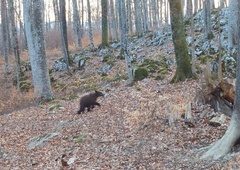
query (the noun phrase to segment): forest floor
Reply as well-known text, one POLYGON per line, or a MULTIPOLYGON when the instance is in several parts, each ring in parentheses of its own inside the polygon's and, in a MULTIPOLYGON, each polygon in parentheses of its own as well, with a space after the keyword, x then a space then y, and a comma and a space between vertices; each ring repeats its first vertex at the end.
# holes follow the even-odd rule
MULTIPOLYGON (((77 72, 70 78, 66 77, 57 79, 57 81, 69 82, 79 79, 90 78, 89 82, 95 85, 98 89, 107 94, 105 98, 99 98, 100 107, 95 107, 92 111, 81 114, 76 114, 79 108, 79 98, 84 91, 84 83, 79 90, 78 98, 67 100, 62 100, 58 95, 59 91, 55 91, 56 98, 54 101, 61 106, 58 110, 49 111, 55 102, 45 103, 41 105, 37 105, 34 101, 32 91, 22 95, 12 88, 10 77, 3 75, 3 69, 1 68, 0 91, 1 107, 5 109, 0 113, 0 170, 25 169, 72 169, 91 170, 108 169, 185 169, 239 169, 240 153, 233 153, 218 160, 200 160, 199 157, 202 148, 206 147, 221 137, 224 133, 229 123, 229 117, 225 123, 218 127, 209 126, 208 118, 204 117, 202 113, 211 113, 212 111, 208 106, 201 104, 197 104, 194 100, 198 93, 198 89, 201 85, 201 81, 197 80, 189 80, 174 84, 169 83, 174 74, 175 68, 173 66, 163 81, 150 78, 137 82, 132 86, 128 86, 127 80, 121 80, 107 84, 100 76, 93 74, 102 63, 100 58, 95 56, 87 62, 86 68, 84 73, 77 72), (41 145, 29 150, 29 143, 34 137, 45 136, 52 133, 56 136, 41 145), (188 110, 189 104, 191 107, 191 125, 180 116, 185 114, 188 110)), ((125 66, 124 59, 116 63, 109 73, 115 75, 121 68, 124 72, 125 66)), ((70 88, 61 93, 70 94, 72 89, 70 88)), ((55 60, 59 53, 54 55, 49 55, 55 60)), ((51 57, 47 56, 50 63, 51 57)))

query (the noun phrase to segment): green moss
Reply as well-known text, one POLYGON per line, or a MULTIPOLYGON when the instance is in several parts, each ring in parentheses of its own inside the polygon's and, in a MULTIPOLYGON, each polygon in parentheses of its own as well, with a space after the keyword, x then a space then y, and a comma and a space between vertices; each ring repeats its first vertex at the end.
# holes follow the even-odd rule
POLYGON ((48 108, 49 112, 54 112, 63 108, 60 104, 55 104, 57 105, 52 105, 50 108, 49 106, 49 110, 48 108))
POLYGON ((109 62, 107 61, 111 60, 112 56, 108 55, 104 56, 103 55, 102 62, 109 62))
POLYGON ((121 80, 127 80, 128 78, 129 77, 125 74, 123 75, 122 75, 114 77, 106 76, 102 76, 102 80, 108 82, 113 82, 121 80))
POLYGON ((77 98, 77 95, 73 94, 68 95, 64 96, 60 99, 65 100, 71 100, 77 98))
POLYGON ((211 33, 207 35, 207 39, 210 40, 214 38, 214 35, 211 31, 211 33))
POLYGON ((157 75, 154 79, 157 80, 162 80, 166 77, 165 76, 168 72, 168 70, 166 69, 161 69, 157 75))
POLYGON ((143 80, 143 79, 148 77, 148 73, 149 74, 147 69, 142 67, 138 67, 140 68, 135 69, 134 74, 134 80, 136 81, 143 80))
POLYGON ((53 67, 52 69, 49 69, 49 74, 52 74, 54 71, 53 67))
POLYGON ((141 88, 140 87, 136 87, 134 88, 138 91, 141 91, 141 88))
POLYGON ((209 56, 205 55, 202 55, 198 57, 198 58, 202 64, 205 64, 207 61, 207 57, 209 56))
POLYGON ((31 90, 32 86, 31 83, 24 81, 20 81, 20 91, 23 92, 28 92, 30 88, 31 90))

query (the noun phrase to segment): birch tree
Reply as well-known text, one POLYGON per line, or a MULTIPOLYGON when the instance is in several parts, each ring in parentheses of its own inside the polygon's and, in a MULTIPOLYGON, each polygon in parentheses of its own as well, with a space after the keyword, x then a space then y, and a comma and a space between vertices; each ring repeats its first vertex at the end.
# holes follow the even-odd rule
POLYGON ((46 56, 44 43, 43 26, 43 21, 41 16, 42 16, 43 9, 41 4, 43 0, 23 0, 24 14, 24 21, 26 32, 28 48, 28 52, 30 57, 30 61, 32 70, 32 75, 33 79, 35 96, 39 97, 43 100, 50 100, 53 98, 53 94, 52 94, 50 81, 48 67, 47 69, 46 56))
MULTIPOLYGON (((237 40, 238 40, 237 44, 238 48, 237 55, 237 66, 236 73, 235 96, 233 113, 232 114, 230 123, 225 133, 222 138, 217 141, 212 145, 208 148, 207 152, 204 153, 201 157, 201 159, 208 159, 210 158, 217 159, 224 156, 230 152, 236 142, 240 137, 240 29, 237 29, 238 34, 236 35, 238 36, 237 40)), ((238 0, 236 4, 237 8, 237 22, 236 26, 240 24, 240 3, 238 0)))

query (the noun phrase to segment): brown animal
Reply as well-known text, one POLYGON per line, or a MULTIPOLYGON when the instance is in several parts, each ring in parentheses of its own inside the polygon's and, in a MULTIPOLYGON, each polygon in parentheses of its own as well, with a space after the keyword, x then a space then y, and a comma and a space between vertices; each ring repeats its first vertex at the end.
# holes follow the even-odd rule
POLYGON ((98 105, 100 108, 100 104, 97 102, 96 101, 98 97, 103 96, 105 95, 101 92, 97 91, 95 91, 95 93, 90 94, 83 96, 80 100, 80 108, 78 112, 78 114, 80 114, 85 111, 85 109, 86 107, 88 111, 89 111, 95 107, 95 105, 98 105))

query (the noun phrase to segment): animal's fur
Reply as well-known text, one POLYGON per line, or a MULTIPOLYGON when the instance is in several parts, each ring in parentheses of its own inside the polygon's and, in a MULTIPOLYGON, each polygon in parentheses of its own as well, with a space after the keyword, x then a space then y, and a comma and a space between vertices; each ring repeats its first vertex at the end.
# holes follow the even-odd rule
POLYGON ((86 107, 88 111, 89 111, 95 107, 95 105, 101 106, 100 105, 97 101, 96 103, 96 101, 98 97, 103 96, 105 95, 101 92, 97 91, 95 91, 95 93, 90 94, 83 96, 80 100, 80 108, 78 112, 78 114, 80 114, 85 111, 85 109, 86 107))

